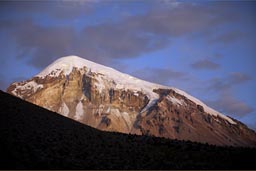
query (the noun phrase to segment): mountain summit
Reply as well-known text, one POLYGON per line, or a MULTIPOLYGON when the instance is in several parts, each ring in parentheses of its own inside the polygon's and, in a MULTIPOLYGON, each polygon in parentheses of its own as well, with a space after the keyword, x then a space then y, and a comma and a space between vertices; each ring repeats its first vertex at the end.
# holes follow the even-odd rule
POLYGON ((60 58, 48 66, 41 72, 30 80, 14 83, 8 87, 7 92, 11 94, 60 114, 101 130, 111 131, 143 135, 150 135, 169 138, 173 139, 188 140, 219 145, 248 146, 256 146, 256 134, 242 123, 224 115, 207 106, 207 105, 183 91, 173 87, 169 87, 144 81, 113 69, 84 59, 76 56, 69 56, 60 58))

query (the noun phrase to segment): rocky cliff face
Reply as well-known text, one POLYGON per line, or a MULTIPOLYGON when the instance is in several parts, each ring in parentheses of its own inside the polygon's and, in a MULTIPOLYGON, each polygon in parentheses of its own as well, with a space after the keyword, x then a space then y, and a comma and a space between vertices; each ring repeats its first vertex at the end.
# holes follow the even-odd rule
POLYGON ((132 127, 137 115, 147 104, 149 100, 146 95, 140 92, 135 93, 129 90, 119 90, 112 88, 116 83, 106 80, 104 80, 107 86, 100 91, 97 87, 98 81, 94 78, 98 73, 87 73, 87 68, 80 69, 74 68, 70 74, 66 76, 61 73, 59 77, 47 77, 43 79, 39 77, 35 77, 28 81, 20 83, 15 83, 8 88, 8 92, 24 99, 30 102, 48 109, 52 111, 57 112, 65 116, 76 120, 83 123, 102 130, 115 131, 120 132, 129 133, 132 127), (37 84, 38 89, 32 86, 28 86, 24 89, 15 88, 18 86, 23 86, 29 84, 37 84))
POLYGON ((85 124, 102 130, 136 134, 145 134, 175 139, 196 141, 219 145, 252 146, 256 146, 256 136, 255 132, 249 129, 243 124, 225 116, 208 107, 200 101, 182 91, 175 88, 167 87, 143 81, 104 66, 74 56, 62 58, 56 61, 39 74, 29 80, 11 84, 6 92, 38 105, 85 124))
POLYGON ((183 140, 184 139, 201 142, 220 145, 244 145, 255 144, 255 132, 249 129, 243 124, 237 121, 235 125, 231 123, 219 116, 210 115, 204 111, 204 106, 198 105, 194 102, 170 89, 159 89, 155 90, 159 95, 160 97, 156 104, 149 109, 148 111, 141 114, 137 121, 139 130, 144 134, 154 135, 157 136, 183 140), (176 101, 171 100, 176 98, 176 101))

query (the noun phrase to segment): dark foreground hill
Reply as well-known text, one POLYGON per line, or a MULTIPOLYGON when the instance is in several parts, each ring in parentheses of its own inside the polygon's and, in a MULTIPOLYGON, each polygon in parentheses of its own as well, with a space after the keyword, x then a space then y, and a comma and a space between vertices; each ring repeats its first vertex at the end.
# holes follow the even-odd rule
POLYGON ((221 147, 204 144, 150 137, 148 136, 141 136, 129 135, 117 133, 103 132, 79 123, 55 113, 49 111, 2 92, 0 92, 0 169, 256 169, 256 149, 250 148, 221 147))

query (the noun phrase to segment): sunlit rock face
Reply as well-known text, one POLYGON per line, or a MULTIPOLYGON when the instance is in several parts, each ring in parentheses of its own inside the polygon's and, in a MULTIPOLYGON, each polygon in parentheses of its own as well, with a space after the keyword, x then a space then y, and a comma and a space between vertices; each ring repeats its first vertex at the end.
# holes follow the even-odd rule
POLYGON ((175 139, 195 141, 219 145, 248 146, 256 146, 256 134, 240 122, 221 114, 207 106, 199 100, 176 88, 164 86, 144 81, 119 72, 111 68, 100 65, 75 56, 70 56, 61 58, 50 65, 40 73, 31 79, 26 81, 11 84, 7 90, 7 92, 35 104, 85 124, 102 130, 136 134, 144 134, 175 139))
MULTIPOLYGON (((132 127, 137 115, 147 104, 149 100, 146 95, 140 92, 134 92, 130 90, 119 90, 113 88, 114 84, 113 82, 108 82, 108 80, 104 80, 104 89, 100 90, 97 87, 98 81, 95 79, 96 73, 85 74, 88 70, 85 68, 79 70, 75 67, 68 76, 61 74, 53 79, 48 79, 51 81, 45 81, 38 77, 34 78, 28 82, 42 83, 43 87, 38 89, 35 93, 32 88, 25 91, 20 89, 16 89, 17 95, 32 103, 33 103, 78 121, 99 129, 104 130, 129 133, 132 127)), ((8 90, 8 92, 12 92, 15 86, 11 86, 8 90)))

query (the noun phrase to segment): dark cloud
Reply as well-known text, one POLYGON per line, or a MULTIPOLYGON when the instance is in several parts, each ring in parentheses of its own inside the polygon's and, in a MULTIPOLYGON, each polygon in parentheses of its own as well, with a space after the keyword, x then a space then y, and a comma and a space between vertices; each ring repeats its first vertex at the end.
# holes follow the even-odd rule
POLYGON ((230 31, 217 36, 209 40, 210 43, 224 43, 222 44, 232 43, 236 41, 239 41, 247 36, 247 34, 238 30, 233 30, 235 31, 230 31))
MULTIPOLYGON (((135 15, 122 18, 116 21, 107 22, 91 26, 87 26, 80 31, 76 31, 75 27, 71 24, 67 26, 57 26, 51 23, 46 27, 39 25, 40 21, 22 20, 9 20, 0 26, 0 28, 7 30, 15 39, 18 48, 28 53, 31 58, 30 63, 37 67, 41 67, 45 66, 58 57, 72 54, 81 56, 100 63, 119 58, 134 58, 139 56, 139 55, 162 49, 170 45, 172 38, 189 35, 195 33, 203 33, 206 29, 208 34, 214 32, 217 26, 229 23, 237 20, 237 14, 232 14, 232 18, 229 10, 220 8, 220 5, 207 6, 201 4, 179 3, 169 8, 157 7, 141 15, 135 15)), ((18 2, 14 2, 6 3, 5 8, 5 13, 12 10, 25 11, 41 12, 49 15, 49 18, 58 16, 78 16, 85 10, 78 4, 87 5, 87 1, 74 1, 74 3, 67 1, 46 1, 46 4, 42 1, 36 1, 31 3, 25 2, 23 6, 18 2)), ((218 67, 207 62, 208 67, 218 67)))
POLYGON ((157 50, 164 47, 168 44, 168 39, 147 33, 143 33, 136 29, 129 29, 129 25, 125 26, 121 23, 117 24, 105 24, 98 26, 94 26, 88 27, 84 30, 82 34, 81 45, 83 45, 85 49, 89 49, 95 53, 94 56, 99 56, 97 55, 113 58, 120 58, 135 57, 141 54, 152 51, 157 50))
POLYGON ((248 81, 252 80, 252 77, 243 73, 237 72, 232 72, 234 73, 230 73, 229 77, 231 78, 229 79, 231 84, 239 84, 244 83, 248 81))
POLYGON ((211 70, 215 70, 221 67, 220 66, 220 65, 209 60, 205 59, 204 60, 200 60, 191 64, 191 67, 195 69, 204 69, 211 70))
POLYGON ((214 27, 234 21, 237 14, 233 14, 233 18, 231 19, 226 11, 218 11, 217 8, 212 8, 202 5, 192 5, 188 3, 178 5, 174 8, 157 8, 143 15, 130 16, 116 22, 110 23, 104 23, 88 27, 85 28, 80 36, 81 36, 80 44, 84 47, 83 51, 89 51, 95 56, 103 56, 111 58, 121 58, 136 57, 144 53, 161 49, 171 44, 172 38, 189 35, 194 33, 203 32, 203 30, 208 30, 208 34, 215 31, 214 27))
POLYGON ((243 84, 253 79, 248 75, 243 73, 237 72, 232 72, 234 73, 230 73, 228 76, 220 78, 214 78, 209 81, 208 80, 207 92, 208 90, 212 90, 217 91, 215 90, 222 91, 226 91, 233 87, 238 85, 243 84))
POLYGON ((93 11, 93 5, 94 7, 96 1, 82 0, 69 1, 61 0, 48 0, 46 1, 1 1, 0 4, 1 15, 3 18, 8 17, 10 17, 8 15, 10 11, 14 11, 16 13, 26 16, 38 14, 47 15, 45 16, 53 17, 57 19, 73 19, 81 15, 87 14, 93 11))
POLYGON ((227 114, 230 115, 237 117, 241 117, 248 114, 252 113, 254 110, 254 109, 238 99, 234 98, 228 91, 221 93, 219 99, 216 101, 207 101, 207 103, 211 106, 212 106, 216 109, 221 110, 219 111, 227 114))
POLYGON ((217 53, 211 57, 215 58, 213 59, 220 59, 224 57, 219 53, 217 53))
POLYGON ((11 31, 12 36, 14 36, 18 47, 23 55, 17 55, 20 57, 27 57, 26 54, 28 55, 32 54, 33 58, 29 62, 36 67, 40 67, 45 66, 51 62, 53 58, 57 58, 70 53, 69 51, 72 47, 72 43, 74 42, 75 34, 74 29, 67 27, 46 27, 40 26, 36 24, 30 20, 27 20, 16 24, 16 28, 11 31))
POLYGON ((234 116, 235 117, 243 117, 243 116, 251 113, 254 112, 254 109, 239 99, 235 98, 232 93, 234 87, 245 83, 253 79, 248 75, 243 73, 237 72, 232 72, 234 73, 230 73, 226 76, 221 78, 217 78, 211 79, 208 83, 209 86, 205 86, 207 87, 207 92, 211 91, 216 94, 218 95, 218 96, 217 100, 213 101, 206 101, 206 103, 223 113, 234 116))
POLYGON ((216 91, 221 91, 229 89, 232 85, 230 82, 223 78, 215 78, 211 79, 210 82, 209 80, 207 84, 208 84, 206 92, 207 91, 211 90, 215 91, 218 90, 216 91))
POLYGON ((174 80, 176 81, 180 80, 184 80, 187 79, 188 76, 187 73, 182 72, 173 70, 172 69, 156 68, 142 68, 144 69, 137 70, 131 74, 133 75, 144 80, 145 80, 156 83, 164 85, 168 85, 170 81, 174 80))

